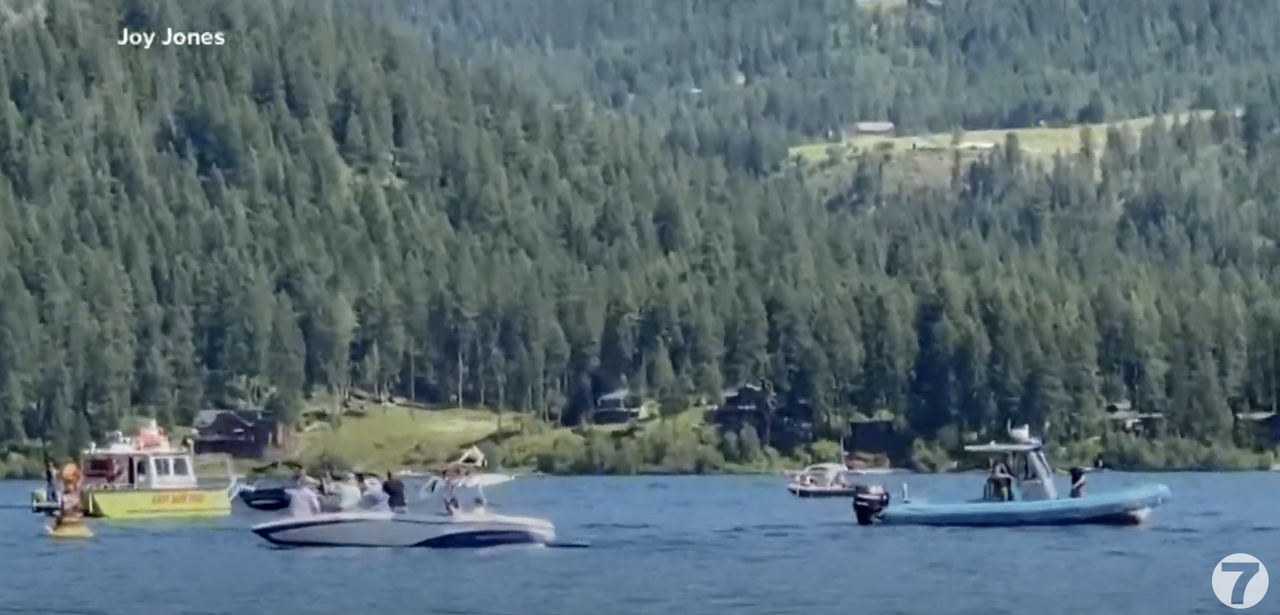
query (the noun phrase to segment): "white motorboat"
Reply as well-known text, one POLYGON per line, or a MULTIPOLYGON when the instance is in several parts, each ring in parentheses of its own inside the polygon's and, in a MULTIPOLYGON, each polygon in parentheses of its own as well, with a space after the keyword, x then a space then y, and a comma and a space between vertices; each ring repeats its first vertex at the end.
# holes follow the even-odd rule
POLYGON ((283 546, 471 548, 514 544, 546 544, 556 541, 555 528, 551 522, 540 519, 494 514, 488 510, 483 494, 483 487, 509 482, 513 477, 499 474, 474 474, 450 480, 434 477, 424 486, 423 493, 438 497, 443 512, 439 514, 414 514, 384 510, 322 514, 304 517, 291 517, 254 526, 251 531, 272 543, 283 546), (456 490, 468 488, 476 490, 475 506, 470 510, 462 510, 456 490))
POLYGON ((853 497, 855 493, 852 473, 841 463, 822 463, 809 466, 800 472, 792 474, 792 480, 787 487, 792 494, 804 498, 829 497, 853 497))
POLYGON ((255 525, 251 531, 273 544, 283 546, 382 547, 474 548, 513 544, 545 544, 555 541, 555 526, 547 520, 499 515, 482 509, 435 515, 382 512, 359 512, 324 514, 300 518, 287 518, 255 525))

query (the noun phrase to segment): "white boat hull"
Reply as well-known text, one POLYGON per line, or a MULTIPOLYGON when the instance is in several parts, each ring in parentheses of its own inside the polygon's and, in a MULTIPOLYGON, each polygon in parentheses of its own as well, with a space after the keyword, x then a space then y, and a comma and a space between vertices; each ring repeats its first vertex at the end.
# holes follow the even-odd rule
POLYGON ((419 515, 384 512, 324 514, 301 518, 287 518, 253 526, 252 531, 269 542, 281 546, 470 548, 476 548, 512 544, 543 544, 555 541, 555 527, 546 520, 518 517, 512 517, 482 512, 468 512, 451 515, 419 515))

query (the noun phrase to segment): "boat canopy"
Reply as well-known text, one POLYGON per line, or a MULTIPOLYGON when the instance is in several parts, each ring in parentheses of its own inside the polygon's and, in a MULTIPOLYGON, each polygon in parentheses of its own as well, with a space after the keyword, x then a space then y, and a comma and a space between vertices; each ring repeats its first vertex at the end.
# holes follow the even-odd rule
POLYGON ((105 447, 100 447, 95 443, 82 452, 80 465, 84 470, 87 489, 182 489, 195 488, 197 484, 193 459, 188 449, 172 447, 163 430, 152 421, 137 429, 132 437, 125 436, 120 432, 111 433, 105 447))
POLYGON ((1009 434, 1015 442, 1000 444, 993 441, 987 444, 965 446, 965 452, 981 453, 991 455, 1011 455, 1013 463, 1010 469, 1024 500, 1045 500, 1057 498, 1057 492, 1053 480, 1053 470, 1043 452, 1043 442, 1038 438, 1031 436, 1027 427, 1023 426, 1017 429, 1009 428, 1009 434))
POLYGON ((828 462, 812 465, 805 468, 802 473, 805 474, 827 474, 844 472, 848 469, 842 464, 828 462))

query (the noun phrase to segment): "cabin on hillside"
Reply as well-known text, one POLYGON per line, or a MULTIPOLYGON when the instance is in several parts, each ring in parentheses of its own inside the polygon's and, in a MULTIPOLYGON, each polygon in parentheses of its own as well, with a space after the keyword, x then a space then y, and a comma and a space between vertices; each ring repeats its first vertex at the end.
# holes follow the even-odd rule
POLYGON ((720 404, 706 413, 705 419, 707 423, 717 425, 721 431, 738 433, 747 425, 751 425, 760 436, 762 441, 766 440, 771 430, 771 419, 777 407, 777 399, 769 383, 762 381, 758 383, 750 383, 726 389, 722 391, 720 404))
POLYGON ((1126 399, 1106 404, 1107 421, 1119 432, 1139 437, 1157 435, 1162 429, 1165 416, 1161 413, 1145 413, 1134 411, 1131 402, 1126 399))
POLYGON ((623 424, 636 420, 642 420, 647 418, 643 398, 626 388, 621 388, 597 398, 591 417, 592 422, 599 425, 618 424, 623 424))
POLYGON ((898 433, 895 416, 887 410, 883 409, 869 416, 856 413, 849 423, 847 432, 842 443, 846 465, 852 468, 856 465, 864 465, 867 459, 884 457, 892 459, 902 454, 902 436, 898 433))
POLYGON ((814 430, 812 408, 806 399, 782 399, 775 393, 771 384, 763 380, 758 383, 748 383, 722 391, 720 405, 705 413, 706 422, 717 426, 721 432, 739 433, 750 424, 759 436, 762 442, 781 450, 790 450, 796 446, 812 441, 814 430))
POLYGON ((195 432, 192 438, 194 454, 226 454, 239 458, 262 459, 269 448, 284 446, 286 429, 272 414, 259 411, 241 411, 221 409, 210 409, 198 412, 194 424, 195 432))
POLYGON ((1242 445, 1259 448, 1270 449, 1280 445, 1280 414, 1273 412, 1241 412, 1234 415, 1237 438, 1242 445))

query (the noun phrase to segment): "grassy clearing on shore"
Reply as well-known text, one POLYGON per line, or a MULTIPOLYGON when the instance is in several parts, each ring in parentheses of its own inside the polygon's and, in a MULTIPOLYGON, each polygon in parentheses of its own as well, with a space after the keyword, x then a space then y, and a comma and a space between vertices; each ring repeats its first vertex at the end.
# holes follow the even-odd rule
POLYGON ((532 467, 536 464, 538 455, 559 449, 574 449, 585 446, 589 434, 596 432, 634 439, 639 439, 659 428, 678 430, 696 430, 705 424, 703 410, 691 409, 664 419, 654 418, 636 425, 622 424, 591 426, 577 428, 553 427, 544 423, 529 422, 525 424, 522 432, 503 438, 497 443, 502 449, 506 459, 520 467, 532 467), (636 430, 626 436, 621 433, 636 430))
MULTIPOLYGON (((327 456, 373 471, 441 461, 466 444, 486 438, 499 429, 500 416, 497 412, 463 409, 427 410, 395 405, 372 407, 360 415, 346 415, 329 424, 322 424, 296 436, 291 456, 304 461, 312 461, 327 456)), ((514 415, 505 415, 503 423, 512 424, 518 420, 514 415)))
MULTIPOLYGON (((831 163, 830 156, 835 153, 845 159, 833 161, 838 164, 863 153, 875 151, 906 155, 911 158, 938 157, 949 165, 954 151, 958 150, 976 155, 1004 143, 1009 133, 1016 135, 1024 152, 1048 157, 1058 153, 1072 153, 1080 150, 1082 129, 1089 127, 1095 148, 1104 146, 1108 128, 1113 126, 1136 133, 1151 125, 1158 116, 1148 116, 1120 122, 1059 127, 1041 127, 1006 130, 988 130, 961 132, 959 145, 953 145, 954 135, 947 133, 907 136, 859 135, 839 142, 822 142, 796 146, 789 150, 790 157, 806 164, 831 163)), ((1169 122, 1184 122, 1193 115, 1206 119, 1212 115, 1212 111, 1194 111, 1164 116, 1169 122)))
MULTIPOLYGON (((421 468, 444 462, 468 444, 488 441, 501 448, 508 464, 532 467, 538 455, 565 446, 582 446, 591 431, 614 434, 631 429, 630 425, 604 425, 572 429, 547 423, 529 415, 469 409, 430 410, 404 405, 391 404, 386 406, 370 405, 361 414, 344 416, 333 423, 324 423, 296 435, 287 456, 308 463, 328 458, 373 471, 406 467, 421 468)), ((704 423, 701 410, 690 410, 663 421, 656 419, 640 424, 632 438, 658 426, 694 429, 704 423)))

